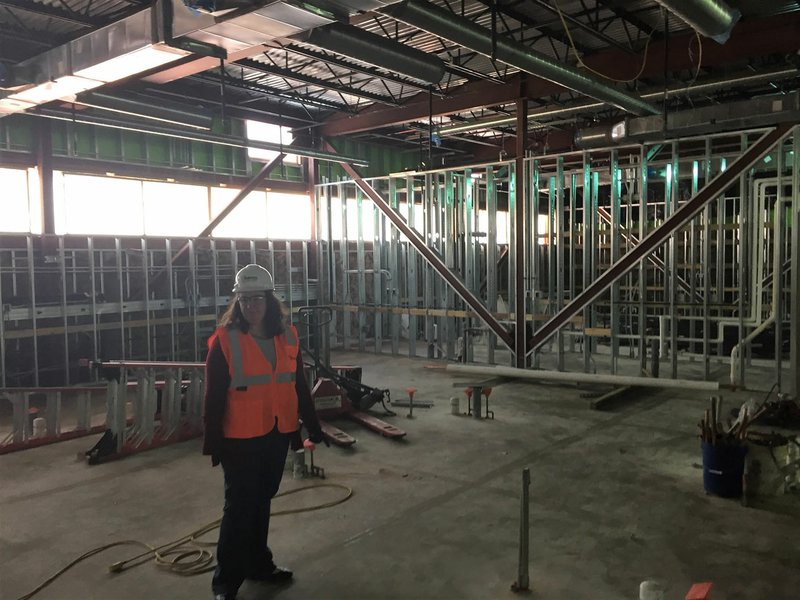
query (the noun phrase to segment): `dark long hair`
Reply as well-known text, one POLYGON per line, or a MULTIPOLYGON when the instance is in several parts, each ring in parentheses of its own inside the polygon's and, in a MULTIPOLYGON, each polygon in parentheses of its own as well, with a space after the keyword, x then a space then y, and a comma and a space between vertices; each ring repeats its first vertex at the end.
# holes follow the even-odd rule
MULTIPOLYGON (((265 291, 266 303, 266 312, 264 318, 264 327, 266 337, 274 337, 284 333, 286 324, 288 321, 289 311, 281 301, 276 297, 272 291, 265 291)), ((248 332, 250 326, 244 317, 238 302, 238 297, 234 294, 227 308, 219 320, 219 326, 229 328, 237 327, 244 333, 248 332)))

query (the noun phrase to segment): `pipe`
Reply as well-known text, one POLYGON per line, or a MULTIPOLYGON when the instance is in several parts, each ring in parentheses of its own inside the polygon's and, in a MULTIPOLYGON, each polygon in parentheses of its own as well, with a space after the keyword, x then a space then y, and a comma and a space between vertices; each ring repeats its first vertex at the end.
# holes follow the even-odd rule
MULTIPOLYGON (((795 67, 791 67, 762 72, 749 72, 726 78, 717 78, 688 86, 683 83, 671 87, 666 90, 667 98, 683 95, 692 96, 698 95, 745 84, 751 85, 767 82, 773 82, 797 77, 800 71, 795 67)), ((605 106, 603 102, 584 102, 570 106, 551 106, 529 112, 527 120, 535 122, 545 118, 550 118, 600 110, 605 106)), ((476 120, 447 126, 439 129, 440 136, 447 136, 476 130, 514 125, 516 116, 504 117, 490 119, 476 120)), ((662 100, 665 92, 662 90, 641 94, 643 100, 662 100)))
POLYGON ((670 379, 659 379, 643 377, 565 372, 536 370, 499 366, 486 366, 451 364, 447 364, 446 370, 456 374, 485 376, 492 377, 505 377, 528 380, 559 382, 566 383, 603 384, 659 388, 676 388, 706 391, 714 391, 719 389, 719 382, 670 379))
MULTIPOLYGON (((779 195, 775 205, 775 213, 773 219, 773 274, 771 312, 769 317, 754 330, 732 348, 730 358, 730 382, 732 386, 737 386, 742 374, 737 371, 736 366, 741 350, 751 342, 758 335, 775 323, 780 299, 780 287, 777 283, 780 277, 782 265, 781 260, 781 248, 775 241, 779 239, 777 230, 782 227, 783 215, 782 201, 779 195)), ((760 298, 762 290, 758 289, 755 294, 760 298)), ((777 355, 776 360, 780 363, 781 357, 777 355)), ((777 323, 776 328, 781 327, 781 323, 777 323)), ((782 179, 777 185, 782 185, 782 179)))
POLYGON ((728 39, 733 28, 741 16, 741 12, 737 9, 729 7, 723 0, 657 0, 657 2, 682 19, 696 31, 705 36, 713 39, 723 45, 728 39))
POLYGON ((436 56, 406 45, 348 24, 335 23, 315 28, 308 32, 293 37, 298 40, 318 47, 386 70, 404 75, 434 85, 438 84, 444 75, 445 69, 444 62, 436 56))
POLYGON ((491 32, 451 12, 420 0, 407 0, 380 10, 395 19, 456 43, 542 78, 610 104, 637 115, 657 115, 661 112, 649 103, 602 83, 570 66, 555 61, 549 57, 533 50, 523 44, 503 35, 493 36, 491 32))
POLYGON ((370 164, 364 159, 311 149, 259 141, 242 139, 234 136, 215 134, 199 131, 182 131, 143 122, 126 121, 93 115, 86 115, 65 111, 46 108, 40 108, 29 113, 37 116, 67 121, 164 136, 172 138, 223 145, 240 148, 255 148, 278 152, 290 152, 299 156, 341 163, 347 163, 365 167, 370 164))
POLYGON ((80 96, 75 100, 75 104, 101 110, 105 110, 143 119, 150 119, 169 124, 205 130, 211 130, 214 118, 210 112, 195 106, 180 104, 160 99, 150 99, 150 105, 133 95, 121 96, 97 92, 92 92, 80 96))

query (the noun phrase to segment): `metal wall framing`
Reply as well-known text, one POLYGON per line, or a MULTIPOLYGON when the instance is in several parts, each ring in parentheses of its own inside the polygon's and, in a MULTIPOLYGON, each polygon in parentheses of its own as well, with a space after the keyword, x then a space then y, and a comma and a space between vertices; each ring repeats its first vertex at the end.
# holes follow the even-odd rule
POLYGON ((196 361, 203 359, 207 341, 230 298, 236 270, 253 261, 263 265, 273 273, 277 292, 291 309, 317 301, 317 259, 307 241, 260 240, 131 238, 3 235, 0 239, 0 302, 3 308, 0 323, 0 387, 68 385, 87 380, 93 375, 79 366, 80 359, 196 361))
MULTIPOLYGON (((566 321, 553 338, 529 353, 529 365, 561 370, 638 375, 660 367, 660 377, 700 379, 720 378, 714 362, 730 363, 733 383, 745 386, 748 368, 754 364, 773 364, 775 381, 781 382, 781 354, 787 371, 790 342, 796 344, 797 333, 788 326, 799 296, 791 293, 791 255, 798 235, 792 229, 799 166, 795 158, 796 135, 786 137, 738 175, 683 225, 658 229, 759 140, 767 130, 754 130, 525 159, 522 175, 512 160, 462 169, 399 173, 367 182, 509 330, 515 322, 515 265, 522 260, 527 337, 537 339, 535 332, 653 232, 669 234, 595 299, 566 321), (524 244, 520 253, 514 248, 513 194, 518 175, 526 179, 523 209, 524 244)), ((516 364, 514 355, 481 320, 352 181, 334 181, 317 186, 319 228, 318 255, 330 257, 321 274, 326 280, 321 301, 334 307, 335 318, 330 324, 333 343, 341 347, 460 361, 516 364), (361 227, 367 222, 375 225, 367 240, 361 227), (337 220, 342 227, 327 226, 337 220)))

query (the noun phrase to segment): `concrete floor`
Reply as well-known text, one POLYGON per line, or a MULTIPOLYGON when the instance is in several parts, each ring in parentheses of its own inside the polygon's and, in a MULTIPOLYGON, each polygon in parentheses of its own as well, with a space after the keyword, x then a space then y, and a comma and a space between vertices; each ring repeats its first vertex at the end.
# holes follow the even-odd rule
MULTIPOLYGON (((436 401, 433 409, 414 409, 415 419, 407 419, 405 407, 389 420, 409 433, 405 441, 390 441, 342 420, 335 423, 359 439, 352 450, 320 448, 314 462, 326 469, 327 481, 351 487, 355 495, 346 503, 319 511, 274 518, 269 539, 277 561, 296 570, 293 584, 280 588, 246 583, 240 592, 241 600, 368 599, 372 598, 479 599, 516 597, 509 589, 517 574, 521 470, 531 468, 531 599, 636 599, 641 580, 655 578, 663 582, 667 599, 683 599, 692 582, 714 581, 713 599, 775 600, 800 598, 800 523, 797 514, 742 507, 739 502, 705 495, 696 425, 707 403, 705 394, 688 391, 648 391, 607 411, 591 411, 576 387, 511 383, 496 387, 491 397, 494 421, 451 416, 449 397, 460 396, 466 378, 424 368, 429 361, 351 353, 334 353, 334 362, 363 365, 365 383, 390 388, 397 399, 410 384, 418 388, 417 399, 436 401)), ((222 503, 222 472, 201 455, 198 439, 89 468, 75 457, 93 445, 93 437, 2 456, 0 465, 0 599, 17 599, 71 560, 94 547, 130 538, 156 545, 179 537, 219 517, 222 503)), ((137 547, 115 548, 84 561, 37 595, 37 599, 87 600, 194 599, 210 597, 210 574, 184 578, 146 564, 116 575, 107 572, 108 564, 138 554, 137 547)), ((274 501, 273 511, 333 500, 341 492, 325 488, 274 501)), ((748 394, 723 392, 728 408, 746 399, 748 394)), ((283 491, 308 484, 285 474, 283 491)))

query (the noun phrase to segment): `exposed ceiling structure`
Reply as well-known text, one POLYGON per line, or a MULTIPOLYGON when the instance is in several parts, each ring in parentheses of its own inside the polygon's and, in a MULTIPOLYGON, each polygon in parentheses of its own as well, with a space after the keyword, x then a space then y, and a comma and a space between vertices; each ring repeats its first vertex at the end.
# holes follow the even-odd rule
POLYGON ((629 0, 408 0, 404 2, 341 0, 308 2, 233 0, 0 0, 0 115, 18 112, 55 116, 80 113, 90 120, 127 123, 126 119, 186 131, 206 129, 211 116, 248 117, 294 127, 302 145, 320 147, 323 137, 346 135, 431 157, 438 163, 488 159, 514 146, 516 101, 522 96, 528 101, 528 150, 558 150, 573 145, 575 130, 628 117, 651 116, 771 94, 787 94, 800 88, 798 41, 800 37, 800 2, 757 0, 629 0))

